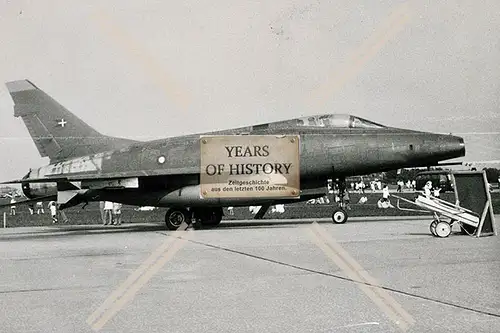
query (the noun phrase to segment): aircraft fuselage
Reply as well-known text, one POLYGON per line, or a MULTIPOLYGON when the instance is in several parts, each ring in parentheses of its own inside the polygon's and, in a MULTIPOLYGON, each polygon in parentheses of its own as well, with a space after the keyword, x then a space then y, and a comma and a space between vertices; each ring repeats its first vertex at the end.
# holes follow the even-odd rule
MULTIPOLYGON (((94 201, 106 200, 136 205, 163 206, 225 206, 252 205, 271 201, 267 199, 246 198, 228 199, 221 198, 205 199, 200 198, 199 176, 200 166, 200 147, 198 134, 134 144, 126 148, 67 160, 31 170, 25 179, 74 175, 102 177, 111 176, 121 180, 113 184, 111 180, 82 181, 78 186, 82 189, 79 202, 83 200, 94 201), (162 175, 162 169, 187 169, 184 175, 162 175), (136 177, 138 169, 148 173, 148 177, 136 177)), ((463 140, 459 137, 398 129, 394 128, 373 129, 297 128, 255 130, 250 132, 247 128, 207 133, 203 134, 232 135, 257 134, 269 135, 300 134, 300 173, 301 189, 324 189, 327 179, 367 174, 407 167, 426 166, 439 161, 465 155, 463 140)), ((36 183, 25 189, 25 195, 33 198, 37 195, 47 195, 49 186, 36 183)), ((57 195, 57 187, 54 182, 51 187, 53 195, 57 195)))

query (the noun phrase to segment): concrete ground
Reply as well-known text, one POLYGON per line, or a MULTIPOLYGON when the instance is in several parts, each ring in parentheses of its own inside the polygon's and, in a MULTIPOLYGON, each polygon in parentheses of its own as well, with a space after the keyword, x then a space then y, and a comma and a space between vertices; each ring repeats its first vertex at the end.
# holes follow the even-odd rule
POLYGON ((91 226, 61 226, 0 229, 0 321, 4 332, 343 332, 500 332, 500 237, 476 238, 455 234, 443 239, 430 236, 428 219, 407 219, 353 218, 343 225, 334 225, 327 220, 298 220, 234 221, 222 223, 219 228, 210 230, 165 231, 163 224, 136 224, 117 227, 91 226))

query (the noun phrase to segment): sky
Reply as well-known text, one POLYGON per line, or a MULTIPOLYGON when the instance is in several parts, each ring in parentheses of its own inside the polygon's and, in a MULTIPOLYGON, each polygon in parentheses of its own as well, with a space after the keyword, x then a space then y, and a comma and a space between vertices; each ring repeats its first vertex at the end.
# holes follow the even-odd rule
MULTIPOLYGON (((490 1, 315 1, 226 1, 187 0, 183 1, 53 1, 1 0, 0 5, 0 82, 28 79, 97 130, 108 135, 144 140, 229 128, 324 113, 348 113, 390 126, 442 133, 453 133, 464 137, 467 150, 465 161, 500 160, 500 15, 500 1, 490 1)), ((25 175, 29 168, 45 165, 49 161, 40 157, 21 119, 13 117, 12 101, 3 84, 0 88, 0 180, 16 179, 25 175)))

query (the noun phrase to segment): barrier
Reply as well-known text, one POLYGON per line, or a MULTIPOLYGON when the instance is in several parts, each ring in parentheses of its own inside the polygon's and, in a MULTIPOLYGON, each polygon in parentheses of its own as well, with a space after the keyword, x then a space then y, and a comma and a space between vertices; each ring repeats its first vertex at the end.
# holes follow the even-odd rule
MULTIPOLYGON (((475 232, 475 236, 477 237, 497 235, 495 224, 494 215, 488 183, 485 171, 456 171, 451 173, 456 200, 456 204, 475 213, 480 217, 478 226, 475 232)), ((467 228, 463 228, 467 231, 467 228)))

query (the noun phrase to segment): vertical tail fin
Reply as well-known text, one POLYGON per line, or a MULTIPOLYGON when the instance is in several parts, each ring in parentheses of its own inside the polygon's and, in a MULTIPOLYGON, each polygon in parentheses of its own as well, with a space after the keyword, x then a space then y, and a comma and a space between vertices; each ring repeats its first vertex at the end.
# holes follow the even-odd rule
POLYGON ((92 154, 108 150, 117 149, 131 144, 136 141, 106 136, 98 132, 53 99, 28 80, 19 80, 5 83, 14 102, 14 116, 22 118, 41 156, 50 158, 51 162, 92 154))

